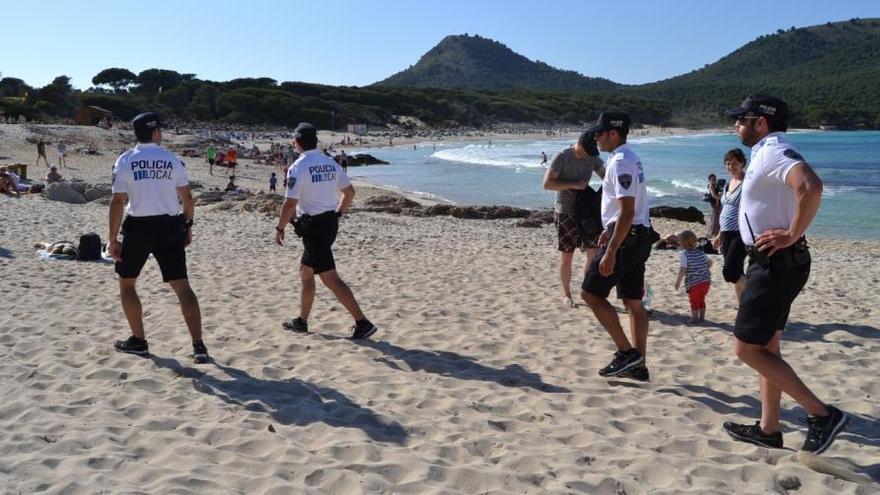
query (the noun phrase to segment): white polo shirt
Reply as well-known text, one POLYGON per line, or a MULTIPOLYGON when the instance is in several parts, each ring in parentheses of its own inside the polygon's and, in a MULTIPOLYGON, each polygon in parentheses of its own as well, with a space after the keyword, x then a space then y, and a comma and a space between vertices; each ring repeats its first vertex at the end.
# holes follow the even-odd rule
POLYGON ((633 225, 650 226, 649 208, 646 185, 646 179, 641 161, 628 144, 623 144, 613 151, 607 162, 603 185, 601 210, 602 222, 606 228, 611 222, 616 222, 620 212, 619 198, 630 197, 635 198, 635 205, 633 225))
POLYGON ((767 135, 752 147, 751 157, 742 186, 739 214, 739 228, 742 240, 747 245, 754 245, 754 240, 749 230, 750 225, 755 237, 768 230, 789 228, 794 217, 796 206, 795 191, 785 183, 787 175, 794 166, 805 161, 782 132, 775 132, 767 135))
POLYGON ((188 179, 185 167, 177 157, 157 144, 149 143, 138 143, 134 148, 121 154, 113 168, 112 193, 127 193, 128 203, 126 207, 126 214, 137 217, 161 215, 177 215, 179 211, 178 187, 188 186, 188 179))
POLYGON ((304 214, 315 215, 336 209, 338 201, 338 191, 351 186, 351 181, 336 161, 317 150, 309 150, 302 153, 294 163, 289 167, 287 175, 287 186, 285 197, 297 199, 297 216, 304 214))

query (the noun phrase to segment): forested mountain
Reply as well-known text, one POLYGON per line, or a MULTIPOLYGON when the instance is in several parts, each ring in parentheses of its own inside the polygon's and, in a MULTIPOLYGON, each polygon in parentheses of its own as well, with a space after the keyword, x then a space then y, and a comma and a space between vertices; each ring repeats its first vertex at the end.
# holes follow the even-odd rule
POLYGON ((793 28, 762 36, 713 63, 686 74, 650 84, 627 86, 558 69, 520 56, 500 43, 477 36, 449 36, 422 57, 418 64, 379 83, 363 88, 276 81, 269 78, 248 78, 222 82, 206 81, 170 70, 151 69, 135 74, 124 68, 109 68, 92 78, 93 87, 81 92, 71 87, 69 77, 61 76, 42 88, 33 88, 21 79, 7 77, 0 80, 0 110, 8 116, 47 120, 70 118, 81 105, 95 105, 112 110, 117 118, 127 119, 146 109, 158 110, 172 119, 294 126, 298 121, 310 121, 322 128, 342 129, 347 123, 389 124, 401 116, 413 116, 432 126, 484 126, 502 122, 521 122, 541 124, 576 124, 591 120, 602 110, 613 108, 631 112, 636 122, 647 124, 697 126, 727 124, 722 109, 738 104, 747 93, 764 92, 788 99, 794 113, 793 126, 833 124, 849 128, 880 128, 880 19, 854 19, 805 28, 793 28))
POLYGON ((639 97, 671 101, 681 108, 676 118, 683 121, 708 122, 716 120, 719 100, 736 103, 746 93, 760 91, 776 95, 788 101, 795 112, 796 122, 801 125, 817 125, 823 122, 854 126, 880 127, 880 23, 880 19, 853 20, 804 28, 792 28, 758 38, 714 63, 689 73, 659 82, 628 88, 625 92, 639 97))
POLYGON ((482 90, 498 90, 521 89, 545 92, 566 92, 603 91, 615 89, 620 85, 606 79, 587 77, 576 72, 558 69, 539 61, 533 61, 513 51, 502 43, 476 35, 472 36, 466 35, 449 35, 421 57, 417 64, 382 81, 375 83, 375 86, 384 86, 482 90))

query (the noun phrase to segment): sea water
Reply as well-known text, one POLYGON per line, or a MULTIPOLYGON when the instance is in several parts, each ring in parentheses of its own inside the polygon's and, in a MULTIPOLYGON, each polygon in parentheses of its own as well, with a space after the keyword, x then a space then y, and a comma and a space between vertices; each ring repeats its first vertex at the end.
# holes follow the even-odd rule
MULTIPOLYGON (((571 140, 547 139, 515 141, 428 142, 407 146, 346 151, 350 153, 365 151, 392 163, 388 165, 349 168, 350 175, 377 183, 460 204, 508 205, 529 208, 551 208, 555 193, 542 189, 542 179, 546 169, 541 163, 541 151, 547 154, 549 164, 555 154, 571 144, 571 140)), ((809 231, 809 235, 829 238, 880 239, 880 223, 877 218, 880 211, 880 132, 805 132, 789 132, 789 138, 822 179, 825 186, 821 208, 809 231)), ((706 133, 681 136, 664 135, 647 137, 631 136, 630 144, 640 157, 646 172, 651 205, 694 206, 708 214, 708 203, 702 201, 709 173, 728 180, 723 161, 724 152, 738 147, 749 157, 749 151, 733 133, 706 133)))

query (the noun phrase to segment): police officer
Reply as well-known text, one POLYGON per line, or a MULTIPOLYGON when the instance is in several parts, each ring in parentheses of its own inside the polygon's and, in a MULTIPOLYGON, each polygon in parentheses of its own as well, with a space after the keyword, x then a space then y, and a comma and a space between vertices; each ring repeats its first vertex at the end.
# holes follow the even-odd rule
POLYGON ((786 103, 778 98, 762 95, 750 95, 738 107, 727 111, 735 120, 735 129, 743 144, 752 148, 750 164, 743 181, 739 214, 740 233, 749 257, 746 284, 736 318, 734 349, 737 356, 758 373, 762 408, 761 419, 751 426, 727 421, 722 428, 735 439, 766 447, 783 448, 783 441, 779 426, 781 393, 785 392, 799 403, 807 413, 808 432, 802 450, 817 454, 827 449, 848 421, 847 415, 837 408, 824 403, 814 395, 780 354, 780 343, 792 303, 806 283, 810 272, 811 261, 804 234, 820 207, 823 183, 786 137, 789 112, 786 103))
POLYGON ((645 361, 649 323, 647 313, 643 305, 645 263, 650 255, 651 247, 649 210, 645 174, 639 158, 626 142, 631 123, 628 113, 604 112, 588 131, 593 133, 599 149, 611 153, 606 165, 603 183, 601 211, 602 223, 605 229, 601 235, 599 252, 593 257, 582 286, 582 298, 590 307, 599 322, 610 335, 617 349, 610 363, 599 371, 600 376, 631 378, 642 381, 650 380, 645 361), (617 295, 629 312, 632 343, 627 339, 615 310, 608 300, 611 288, 616 286, 617 295))
POLYGON ((339 218, 347 211, 353 200, 355 192, 350 180, 335 160, 322 154, 317 148, 317 129, 309 123, 300 123, 294 131, 294 145, 300 156, 288 169, 285 199, 276 229, 275 242, 283 246, 286 228, 295 214, 297 218, 294 227, 297 234, 301 236, 304 248, 299 271, 302 284, 299 316, 282 324, 283 328, 298 333, 308 333, 308 321, 315 295, 315 275, 319 276, 326 287, 330 289, 355 320, 351 338, 359 340, 369 338, 378 329, 365 317, 349 287, 338 275, 331 247, 337 235, 339 218), (337 190, 342 192, 342 199, 337 202, 337 190))
POLYGON ((150 254, 154 256, 159 265, 164 282, 169 283, 178 298, 184 318, 192 339, 194 363, 208 362, 208 352, 202 340, 201 316, 198 301, 188 282, 185 248, 191 243, 194 206, 184 165, 178 158, 160 146, 164 124, 157 113, 147 112, 134 117, 132 123, 138 143, 133 149, 125 152, 117 160, 113 170, 112 195, 109 212, 109 252, 116 261, 115 270, 119 277, 121 302, 132 332, 130 338, 114 343, 117 351, 146 356, 149 352, 145 337, 141 302, 135 287, 138 277, 150 254), (181 215, 178 199, 182 202, 183 210, 181 215), (120 226, 123 240, 119 242, 120 226))

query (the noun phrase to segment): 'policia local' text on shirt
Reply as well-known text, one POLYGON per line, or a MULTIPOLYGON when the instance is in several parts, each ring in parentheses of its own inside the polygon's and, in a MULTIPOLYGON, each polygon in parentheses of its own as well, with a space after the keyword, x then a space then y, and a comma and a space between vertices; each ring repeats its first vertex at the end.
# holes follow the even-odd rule
POLYGON ((139 143, 131 150, 124 152, 117 160, 113 170, 112 193, 125 193, 129 196, 125 214, 138 217, 161 215, 175 215, 179 213, 178 187, 188 186, 188 177, 183 164, 177 157, 157 144, 149 143, 139 143))
POLYGON ((650 226, 648 198, 646 187, 646 179, 642 165, 639 158, 627 144, 623 144, 614 150, 607 162, 605 175, 603 181, 603 189, 601 211, 603 226, 607 227, 612 222, 616 222, 620 212, 620 205, 618 199, 624 197, 633 197, 635 202, 633 225, 650 226))
POLYGON ((288 168, 286 198, 298 199, 297 208, 297 217, 303 214, 314 215, 337 209, 337 192, 350 186, 351 182, 347 175, 333 159, 324 155, 319 150, 308 150, 301 154, 297 160, 288 168))

